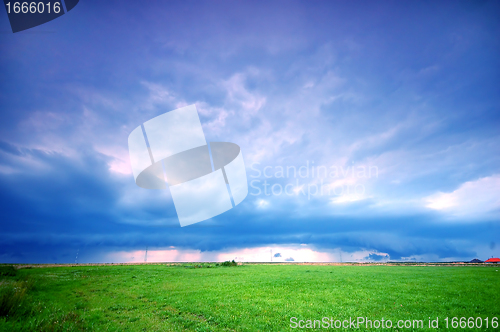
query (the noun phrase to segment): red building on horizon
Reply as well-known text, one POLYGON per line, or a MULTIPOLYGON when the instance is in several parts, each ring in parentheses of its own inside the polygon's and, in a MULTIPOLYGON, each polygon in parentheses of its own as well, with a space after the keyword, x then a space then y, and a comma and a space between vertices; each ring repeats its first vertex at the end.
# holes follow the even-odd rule
POLYGON ((485 263, 500 263, 500 258, 491 258, 487 260, 486 259, 485 263))

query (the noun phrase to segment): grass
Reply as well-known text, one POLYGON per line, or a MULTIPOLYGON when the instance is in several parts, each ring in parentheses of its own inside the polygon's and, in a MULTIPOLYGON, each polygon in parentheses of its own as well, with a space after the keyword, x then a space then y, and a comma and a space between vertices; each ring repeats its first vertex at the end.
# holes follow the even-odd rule
MULTIPOLYGON (((198 263, 194 264, 158 265, 88 266, 20 269, 13 275, 0 276, 0 291, 2 302, 18 293, 6 316, 5 312, 7 305, 1 302, 0 330, 73 331, 87 330, 110 331, 291 331, 290 324, 291 316, 303 320, 329 317, 342 320, 362 316, 373 320, 390 319, 394 324, 401 319, 423 320, 427 328, 429 317, 440 320, 440 329, 389 329, 393 331, 457 331, 461 329, 444 328, 444 317, 463 317, 500 318, 500 274, 498 266, 372 266, 272 265, 252 264, 228 267, 214 264, 198 263)), ((362 327, 356 331, 365 331, 362 327)))

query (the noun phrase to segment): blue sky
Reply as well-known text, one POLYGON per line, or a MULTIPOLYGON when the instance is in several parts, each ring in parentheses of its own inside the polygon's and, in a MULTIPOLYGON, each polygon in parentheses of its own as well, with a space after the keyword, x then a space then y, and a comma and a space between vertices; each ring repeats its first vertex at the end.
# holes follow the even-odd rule
POLYGON ((500 111, 499 73, 500 45, 500 5, 493 1, 430 2, 420 1, 349 2, 303 1, 202 2, 198 1, 81 1, 72 11, 55 20, 23 32, 11 33, 6 12, 0 16, 0 203, 3 211, 0 223, 0 262, 73 263, 77 252, 79 262, 143 261, 145 247, 150 248, 149 260, 270 260, 271 252, 282 253, 278 259, 330 261, 415 260, 435 261, 481 259, 500 255, 500 111), (134 184, 127 149, 127 136, 138 125, 162 113, 190 104, 197 106, 207 141, 225 141, 240 144, 250 187, 248 197, 234 209, 207 221, 181 229, 169 191, 147 191, 134 184), (330 170, 326 175, 311 174, 320 167, 330 170), (291 171, 301 169, 310 173, 303 177, 291 171), (314 194, 320 186, 330 193, 314 194), (288 184, 289 194, 281 192, 288 184))

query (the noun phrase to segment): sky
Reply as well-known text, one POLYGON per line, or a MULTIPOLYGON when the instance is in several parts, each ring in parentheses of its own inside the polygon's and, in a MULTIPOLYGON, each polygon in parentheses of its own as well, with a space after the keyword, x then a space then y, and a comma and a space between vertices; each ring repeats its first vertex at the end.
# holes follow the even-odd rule
POLYGON ((150 261, 352 261, 445 261, 483 259, 500 256, 500 38, 500 3, 493 1, 109 1, 82 0, 72 11, 48 23, 13 34, 5 11, 0 18, 0 263, 48 263, 135 262, 150 261), (233 142, 240 146, 246 168, 249 190, 247 198, 235 208, 211 219, 181 229, 169 190, 145 190, 134 183, 127 146, 128 135, 140 124, 163 113, 195 103, 207 141, 233 142))

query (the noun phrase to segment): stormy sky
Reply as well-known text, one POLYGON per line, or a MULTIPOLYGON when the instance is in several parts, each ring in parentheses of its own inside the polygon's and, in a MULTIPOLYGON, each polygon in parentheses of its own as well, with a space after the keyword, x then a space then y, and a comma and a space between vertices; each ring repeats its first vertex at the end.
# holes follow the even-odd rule
POLYGON ((500 3, 493 1, 358 1, 81 1, 71 12, 41 26, 13 34, 5 11, 0 16, 0 262, 38 263, 143 262, 148 247, 148 261, 208 261, 232 259, 247 261, 382 261, 393 260, 440 261, 482 259, 500 255, 500 65, 500 3), (126 141, 133 128, 158 115, 192 103, 197 107, 207 141, 234 142, 240 146, 246 167, 249 187, 248 197, 233 209, 207 221, 181 228, 169 191, 145 190, 134 184, 126 141))

